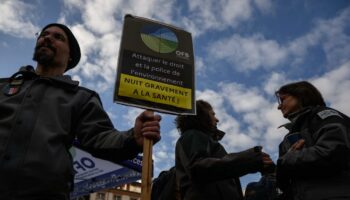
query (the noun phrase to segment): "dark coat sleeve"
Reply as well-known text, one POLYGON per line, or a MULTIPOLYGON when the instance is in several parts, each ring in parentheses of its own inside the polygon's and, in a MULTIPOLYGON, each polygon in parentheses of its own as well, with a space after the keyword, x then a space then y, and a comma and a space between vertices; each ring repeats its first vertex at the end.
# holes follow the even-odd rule
POLYGON ((262 168, 262 154, 258 151, 254 151, 254 148, 240 152, 227 154, 223 147, 209 136, 199 131, 191 130, 183 134, 184 136, 178 142, 176 151, 179 153, 181 161, 187 173, 193 181, 214 181, 243 176, 244 175, 255 172, 262 168))
POLYGON ((115 162, 135 157, 138 153, 142 151, 142 148, 137 145, 135 140, 133 136, 133 129, 128 130, 130 131, 121 132, 115 129, 109 117, 103 108, 99 98, 97 94, 93 93, 86 101, 83 105, 78 114, 78 119, 75 125, 75 133, 79 142, 78 147, 90 153, 94 156, 103 159, 115 162))

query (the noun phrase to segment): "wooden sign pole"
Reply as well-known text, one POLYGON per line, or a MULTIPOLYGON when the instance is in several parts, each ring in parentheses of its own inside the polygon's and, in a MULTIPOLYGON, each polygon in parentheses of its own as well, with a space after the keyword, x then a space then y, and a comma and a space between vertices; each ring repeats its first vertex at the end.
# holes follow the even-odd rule
POLYGON ((151 194, 152 174, 152 147, 153 141, 149 139, 145 138, 144 139, 143 152, 142 169, 141 194, 141 199, 144 200, 150 200, 151 194))
POLYGON ((153 168, 152 163, 152 153, 153 141, 147 138, 144 138, 143 149, 142 169, 141 191, 141 199, 144 200, 150 200, 151 198, 151 192, 152 176, 152 172, 153 168))

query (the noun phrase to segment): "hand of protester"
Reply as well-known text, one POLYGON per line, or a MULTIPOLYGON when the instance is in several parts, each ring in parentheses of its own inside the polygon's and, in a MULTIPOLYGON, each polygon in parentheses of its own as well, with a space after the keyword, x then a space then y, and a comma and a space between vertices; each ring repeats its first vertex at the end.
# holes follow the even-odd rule
POLYGON ((263 168, 261 172, 263 174, 269 173, 273 173, 275 169, 275 165, 271 158, 270 159, 270 155, 264 152, 262 152, 262 154, 263 168))
POLYGON ((260 152, 262 157, 262 161, 263 165, 261 170, 259 171, 263 174, 261 175, 272 173, 276 172, 275 171, 275 165, 271 158, 270 159, 270 155, 262 151, 263 147, 262 146, 258 146, 254 147, 254 149, 255 152, 260 152))
POLYGON ((137 144, 141 146, 143 146, 143 141, 144 137, 153 140, 154 144, 158 142, 161 138, 160 133, 160 126, 161 116, 159 115, 154 115, 153 111, 152 111, 147 110, 143 112, 136 118, 135 122, 134 131, 134 136, 137 144))
POLYGON ((303 148, 305 144, 305 140, 303 139, 301 139, 299 140, 293 144, 290 148, 290 151, 294 151, 299 150, 303 148))

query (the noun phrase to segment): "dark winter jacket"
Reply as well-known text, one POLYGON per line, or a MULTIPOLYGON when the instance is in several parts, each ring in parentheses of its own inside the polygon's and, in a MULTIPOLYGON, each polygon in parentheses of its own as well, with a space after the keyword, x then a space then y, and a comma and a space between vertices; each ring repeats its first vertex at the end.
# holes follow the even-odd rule
POLYGON ((111 121, 102 107, 99 97, 95 92, 78 86, 78 82, 71 80, 69 76, 60 76, 52 78, 37 76, 31 67, 21 68, 21 73, 15 75, 14 79, 2 79, 0 85, 0 199, 12 200, 19 199, 41 199, 43 195, 49 199, 66 199, 72 187, 73 175, 72 158, 69 152, 73 139, 78 139, 81 148, 95 156, 115 162, 136 156, 140 150, 132 136, 132 129, 124 134, 114 129, 111 121))
POLYGON ((277 180, 279 187, 285 192, 286 199, 301 200, 341 199, 350 199, 350 145, 349 141, 350 137, 350 119, 343 114, 333 109, 325 107, 314 107, 310 108, 306 108, 297 114, 292 123, 287 126, 290 130, 282 142, 279 147, 279 158, 277 164, 277 180), (298 133, 306 142, 302 150, 290 151, 291 142, 287 139, 298 133))
POLYGON ((238 153, 227 153, 222 145, 218 141, 214 140, 210 133, 205 133, 201 131, 192 129, 184 132, 177 142, 176 147, 176 175, 179 182, 181 197, 185 200, 239 200, 243 199, 242 191, 239 179, 240 176, 255 172, 262 168, 262 155, 259 148, 254 148, 238 153))

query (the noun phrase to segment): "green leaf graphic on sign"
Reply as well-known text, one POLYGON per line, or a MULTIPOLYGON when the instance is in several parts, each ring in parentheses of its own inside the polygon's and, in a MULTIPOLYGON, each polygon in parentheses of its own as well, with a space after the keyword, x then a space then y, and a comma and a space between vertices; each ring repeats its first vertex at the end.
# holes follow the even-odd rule
POLYGON ((148 25, 144 26, 141 32, 141 37, 146 46, 152 50, 158 53, 168 53, 172 52, 176 50, 178 46, 178 40, 176 36, 172 31, 167 28, 166 28, 159 26, 151 25, 148 25))

